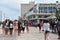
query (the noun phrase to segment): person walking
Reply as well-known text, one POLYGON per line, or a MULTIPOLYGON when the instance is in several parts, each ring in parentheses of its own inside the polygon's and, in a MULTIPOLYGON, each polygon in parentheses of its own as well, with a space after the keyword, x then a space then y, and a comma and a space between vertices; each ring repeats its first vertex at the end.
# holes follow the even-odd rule
POLYGON ((8 35, 10 25, 9 24, 9 19, 6 19, 5 30, 5 35, 8 35))
POLYGON ((41 20, 38 24, 39 29, 39 33, 41 30, 42 25, 43 27, 43 22, 41 20))
POLYGON ((0 28, 1 30, 0 31, 3 31, 1 32, 0 33, 2 33, 4 34, 4 29, 3 22, 0 22, 0 28))
POLYGON ((2 25, 2 29, 4 35, 5 33, 5 21, 3 21, 2 25))
POLYGON ((55 23, 56 22, 52 21, 51 26, 52 29, 52 33, 54 33, 54 29, 55 23))
POLYGON ((54 31, 56 34, 57 32, 57 22, 59 21, 55 20, 54 31))
POLYGON ((18 21, 16 19, 13 23, 14 29, 14 33, 16 33, 18 28, 18 21))
POLYGON ((58 40, 60 40, 60 19, 58 19, 57 26, 58 26, 57 31, 58 29, 58 40))
POLYGON ((39 33, 41 30, 41 26, 39 21, 38 25, 39 29, 39 33))
POLYGON ((28 34, 29 32, 29 23, 27 19, 25 22, 25 24, 27 32, 28 34))
POLYGON ((22 28, 22 24, 19 20, 18 22, 18 37, 21 33, 22 28))
POLYGON ((49 40, 49 36, 50 28, 50 24, 47 19, 43 25, 44 29, 44 32, 45 40, 49 40))
POLYGON ((23 34, 25 30, 25 26, 23 21, 22 24, 22 28, 23 34))
POLYGON ((9 30, 11 36, 13 32, 13 22, 11 21, 9 23, 10 25, 9 30))

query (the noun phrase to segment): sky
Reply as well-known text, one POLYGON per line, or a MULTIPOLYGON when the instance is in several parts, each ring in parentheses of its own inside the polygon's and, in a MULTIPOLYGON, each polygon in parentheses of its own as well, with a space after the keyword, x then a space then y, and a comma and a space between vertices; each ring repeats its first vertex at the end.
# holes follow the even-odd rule
POLYGON ((21 8, 20 7, 21 7, 21 3, 29 3, 29 1, 35 1, 36 3, 55 3, 56 1, 59 1, 60 2, 60 0, 0 0, 0 20, 1 20, 1 12, 2 12, 2 20, 5 20, 7 17, 8 19, 14 20, 14 19, 18 19, 19 16, 21 16, 21 8), (6 16, 4 17, 4 15, 6 16), (4 18, 5 18, 5 19, 4 18))

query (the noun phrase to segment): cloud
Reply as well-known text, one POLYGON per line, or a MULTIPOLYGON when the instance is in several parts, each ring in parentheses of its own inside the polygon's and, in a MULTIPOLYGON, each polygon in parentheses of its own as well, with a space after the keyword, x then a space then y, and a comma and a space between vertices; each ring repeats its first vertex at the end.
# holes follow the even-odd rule
POLYGON ((5 18, 9 18, 13 20, 16 19, 18 19, 18 16, 20 16, 19 10, 7 7, 3 6, 0 6, 0 10, 2 10, 2 18, 4 21, 4 12, 5 14, 5 18))
MULTIPOLYGON (((20 9, 19 8, 20 2, 16 0, 0 0, 0 10, 2 10, 3 15, 5 12, 5 17, 8 18, 13 19, 17 19, 18 17, 19 15, 20 17, 20 9), (15 17, 14 18, 14 16, 15 16, 15 17)), ((4 18, 4 17, 3 16, 3 18, 4 18)))
POLYGON ((35 1, 33 0, 20 0, 21 3, 29 3, 31 1, 35 1))

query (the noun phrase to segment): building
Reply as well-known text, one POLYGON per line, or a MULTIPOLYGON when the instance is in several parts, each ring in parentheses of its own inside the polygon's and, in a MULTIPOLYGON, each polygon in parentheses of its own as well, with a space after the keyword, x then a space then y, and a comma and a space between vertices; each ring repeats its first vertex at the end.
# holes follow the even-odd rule
POLYGON ((29 4, 26 3, 22 3, 21 6, 21 17, 24 18, 27 12, 35 5, 34 2, 29 2, 29 4))
POLYGON ((28 4, 21 4, 21 13, 22 15, 20 16, 24 18, 22 19, 27 19, 32 21, 33 22, 37 22, 39 19, 39 21, 42 20, 48 19, 47 20, 51 19, 55 19, 56 17, 55 18, 56 13, 56 9, 60 9, 60 4, 57 0, 56 3, 39 3, 35 4, 35 2, 31 2, 28 4))

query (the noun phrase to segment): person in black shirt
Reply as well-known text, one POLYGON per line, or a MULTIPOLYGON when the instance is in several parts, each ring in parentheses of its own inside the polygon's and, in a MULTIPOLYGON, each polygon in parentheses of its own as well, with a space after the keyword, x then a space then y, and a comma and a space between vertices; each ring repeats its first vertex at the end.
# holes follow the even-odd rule
POLYGON ((57 27, 58 33, 58 40, 60 40, 60 19, 58 19, 58 24, 57 22, 58 29, 57 27))
POLYGON ((29 23, 26 19, 25 24, 27 33, 29 33, 29 23))
POLYGON ((13 21, 10 21, 9 24, 10 25, 9 30, 10 35, 12 35, 13 31, 13 21))
POLYGON ((21 23, 22 22, 18 21, 18 37, 20 35, 21 31, 21 23))

